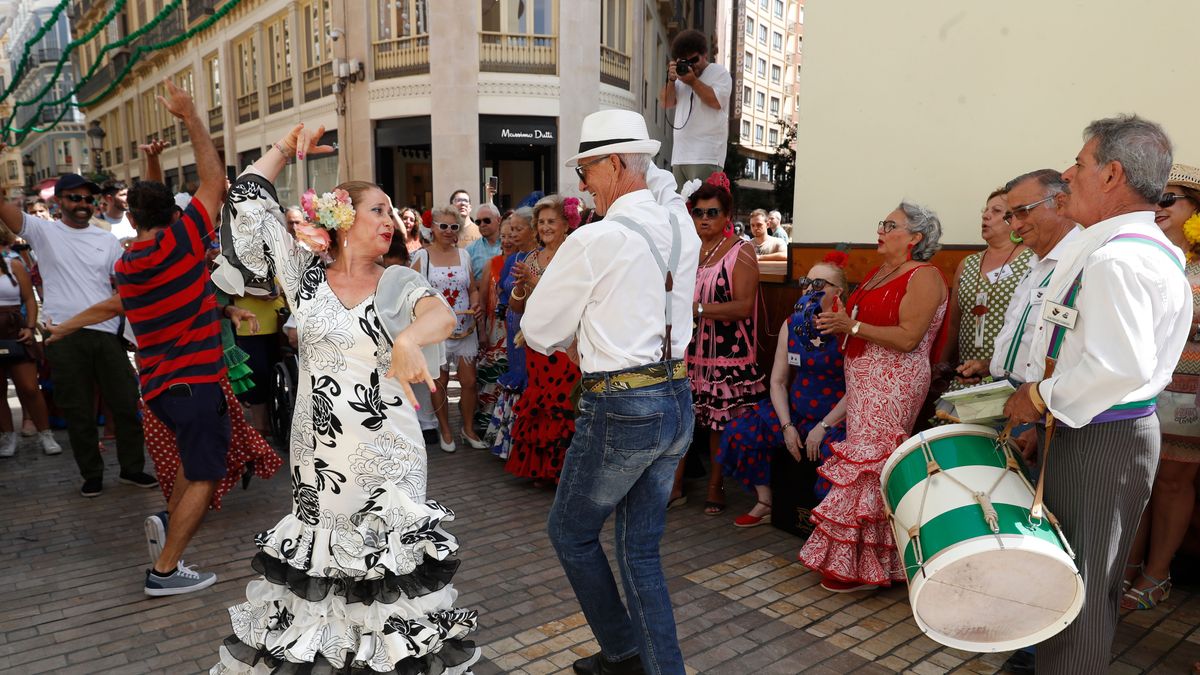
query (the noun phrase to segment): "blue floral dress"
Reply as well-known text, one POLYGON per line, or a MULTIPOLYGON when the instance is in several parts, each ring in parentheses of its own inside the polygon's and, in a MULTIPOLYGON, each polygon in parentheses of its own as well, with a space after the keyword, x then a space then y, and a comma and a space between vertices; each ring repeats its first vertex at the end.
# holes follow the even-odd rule
MULTIPOLYGON (((821 335, 812 324, 813 318, 820 310, 820 303, 824 291, 805 294, 799 299, 788 321, 786 334, 778 337, 787 340, 789 361, 794 372, 789 394, 791 420, 799 432, 802 443, 814 426, 832 410, 844 394, 845 389, 842 357, 835 338, 821 335)), ((718 461, 726 475, 739 481, 749 490, 771 484, 771 458, 774 451, 785 445, 782 426, 771 401, 768 397, 729 422, 722 435, 718 461)), ((828 431, 822 444, 823 456, 829 442, 844 439, 844 425, 839 424, 828 431)), ((819 486, 813 486, 817 496, 824 496, 819 486)))
POLYGON ((513 439, 512 433, 516 404, 528 383, 525 348, 515 345, 516 336, 520 329, 521 314, 508 309, 511 293, 516 283, 512 271, 515 264, 524 260, 532 252, 516 252, 507 257, 501 272, 498 303, 505 308, 506 318, 507 371, 498 379, 499 391, 489 426, 485 437, 492 445, 492 453, 501 459, 507 460, 511 451, 513 439))
MULTIPOLYGON (((293 508, 274 527, 254 538, 259 551, 251 564, 262 576, 246 585, 246 601, 229 609, 233 633, 223 642, 213 674, 282 672, 465 673, 479 657, 479 650, 465 637, 477 627, 477 612, 453 607, 458 593, 449 582, 459 566, 457 540, 442 527, 454 517, 450 509, 426 498, 427 460, 417 417, 400 384, 389 377, 392 337, 412 321, 417 300, 439 296, 420 274, 398 265, 385 271, 373 295, 347 308, 329 286, 321 259, 299 246, 287 232, 271 185, 253 172, 240 177, 230 188, 221 238, 228 236, 241 266, 252 275, 280 279, 298 325, 300 369, 290 445, 293 508)), ((425 354, 435 369, 444 352, 437 345, 425 354)))

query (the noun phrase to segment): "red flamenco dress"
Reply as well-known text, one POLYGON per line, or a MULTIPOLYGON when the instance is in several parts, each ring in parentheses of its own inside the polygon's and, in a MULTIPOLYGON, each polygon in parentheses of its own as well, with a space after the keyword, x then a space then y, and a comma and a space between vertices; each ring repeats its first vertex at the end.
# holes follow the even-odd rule
POLYGON ((564 459, 575 430, 575 411, 570 394, 581 376, 579 368, 571 362, 566 353, 559 351, 547 356, 527 347, 525 349, 528 384, 515 405, 512 433, 512 448, 504 469, 518 477, 558 481, 564 459))
MULTIPOLYGON (((885 512, 880 489, 880 473, 890 454, 910 434, 930 385, 929 354, 944 318, 946 304, 943 300, 919 346, 911 352, 902 352, 857 338, 849 338, 845 356, 846 402, 846 440, 831 444, 832 454, 817 471, 830 485, 829 492, 813 512, 814 531, 798 554, 800 562, 829 579, 856 585, 890 586, 892 582, 906 580, 885 512)), ((899 307, 914 272, 929 265, 921 265, 880 286, 864 290, 878 273, 877 267, 846 303, 854 318, 871 326, 894 326, 899 324, 899 307)))

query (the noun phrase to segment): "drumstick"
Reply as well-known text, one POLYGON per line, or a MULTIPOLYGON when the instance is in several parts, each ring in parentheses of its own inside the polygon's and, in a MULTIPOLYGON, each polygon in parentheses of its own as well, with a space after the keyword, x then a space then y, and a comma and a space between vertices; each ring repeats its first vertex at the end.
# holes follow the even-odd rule
MULTIPOLYGON (((1041 451, 1039 477, 1035 492, 1035 496, 1030 511, 1030 519, 1041 520, 1043 515, 1045 476, 1048 454, 1055 427, 1055 419, 1048 406, 1045 413, 1045 443, 1041 451)), ((1057 360, 1047 355, 1043 379, 1052 377, 1057 360)), ((1037 382, 1032 385, 1037 387, 1037 382)))
POLYGON ((946 421, 957 424, 962 423, 961 419, 954 416, 943 410, 937 410, 935 413, 935 418, 941 420, 946 421))

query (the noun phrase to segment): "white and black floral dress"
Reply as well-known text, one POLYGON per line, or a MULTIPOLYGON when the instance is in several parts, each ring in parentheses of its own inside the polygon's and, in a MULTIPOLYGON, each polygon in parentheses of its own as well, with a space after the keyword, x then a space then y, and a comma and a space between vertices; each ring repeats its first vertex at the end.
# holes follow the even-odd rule
MULTIPOLYGON (((255 277, 279 277, 298 325, 300 371, 291 438, 292 512, 255 540, 260 550, 251 564, 263 577, 247 584, 247 601, 229 609, 234 633, 224 641, 214 673, 466 673, 480 652, 465 636, 476 628, 477 613, 453 608, 457 593, 449 581, 459 565, 456 539, 441 528, 454 514, 435 501, 426 501, 427 460, 417 416, 398 383, 384 376, 390 365, 392 336, 412 321, 416 301, 427 296, 440 297, 419 274, 401 266, 387 269, 373 295, 351 309, 344 306, 328 285, 322 260, 297 245, 286 231, 271 185, 250 170, 231 187, 225 214, 225 232, 241 267, 255 277)), ((439 356, 427 352, 435 373, 439 356)))

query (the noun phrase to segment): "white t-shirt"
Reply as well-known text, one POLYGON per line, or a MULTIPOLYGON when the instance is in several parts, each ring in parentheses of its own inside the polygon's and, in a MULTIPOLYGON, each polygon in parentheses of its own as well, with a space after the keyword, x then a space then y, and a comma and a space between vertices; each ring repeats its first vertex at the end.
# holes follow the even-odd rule
POLYGON ((104 213, 100 212, 93 219, 93 223, 105 230, 109 231, 121 241, 137 237, 137 232, 129 220, 127 213, 123 213, 120 219, 114 220, 110 218, 104 213))
POLYGON ((700 81, 712 88, 722 107, 718 110, 703 103, 690 86, 677 79, 675 83, 676 103, 672 123, 675 128, 673 139, 672 165, 708 164, 724 166, 727 148, 729 117, 729 103, 732 86, 731 74, 720 64, 710 63, 699 76, 700 81))
MULTIPOLYGON (((80 229, 72 228, 59 221, 51 221, 24 214, 21 235, 37 253, 38 265, 43 282, 43 316, 56 323, 63 322, 95 304, 110 298, 113 293, 112 276, 115 263, 123 252, 121 244, 113 234, 93 225, 80 229)), ((113 334, 118 332, 119 319, 115 318, 89 328, 113 334)))

